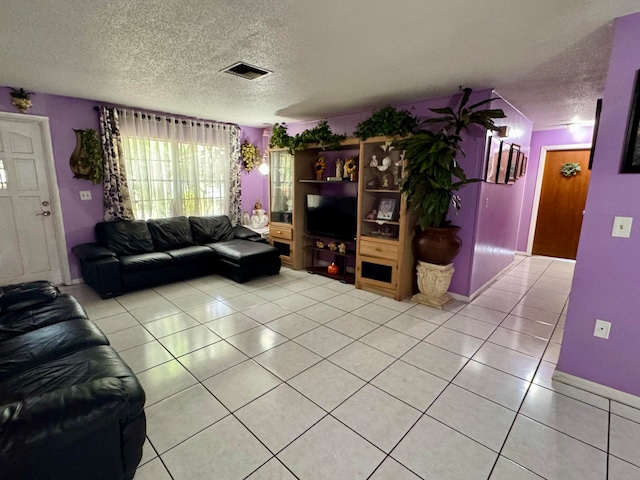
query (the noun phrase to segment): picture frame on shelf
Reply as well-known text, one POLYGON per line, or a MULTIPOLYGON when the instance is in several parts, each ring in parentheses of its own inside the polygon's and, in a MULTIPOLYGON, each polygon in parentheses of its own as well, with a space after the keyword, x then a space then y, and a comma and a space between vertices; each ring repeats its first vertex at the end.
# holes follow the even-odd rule
POLYGON ((509 154, 509 158, 507 166, 507 170, 508 174, 505 183, 509 184, 513 184, 517 179, 518 162, 519 158, 520 150, 520 145, 516 144, 512 144, 509 154))
POLYGON ((620 173, 640 173, 640 70, 636 71, 633 94, 631 103, 626 135, 625 140, 625 145, 620 173))
POLYGON ((486 157, 484 181, 490 183, 495 183, 496 181, 498 169, 498 162, 501 144, 501 141, 497 137, 490 135, 487 140, 487 152, 486 157))
POLYGON ((396 218, 397 204, 397 199, 391 198, 381 198, 378 206, 377 211, 376 220, 383 220, 392 221, 396 218))

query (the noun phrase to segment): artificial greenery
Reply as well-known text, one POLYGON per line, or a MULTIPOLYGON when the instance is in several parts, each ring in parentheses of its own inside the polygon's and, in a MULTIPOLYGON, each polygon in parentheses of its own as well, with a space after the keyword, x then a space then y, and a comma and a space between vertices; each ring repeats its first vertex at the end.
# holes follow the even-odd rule
POLYGON ((458 212, 460 208, 460 197, 455 193, 461 186, 480 180, 467 178, 462 167, 456 162, 456 156, 464 153, 460 145, 463 140, 460 133, 467 130, 470 125, 475 124, 492 131, 497 129, 493 119, 505 118, 504 112, 500 109, 477 110, 493 100, 489 99, 467 106, 473 89, 460 87, 463 93, 458 106, 455 110, 449 107, 429 109, 439 115, 423 122, 423 125, 442 124, 442 128, 434 132, 427 129, 420 129, 411 137, 399 142, 399 148, 406 150, 407 166, 407 175, 402 182, 401 189, 405 194, 410 206, 418 215, 418 223, 422 229, 430 227, 443 227, 447 225, 446 217, 451 203, 458 212))
POLYGON ((288 134, 286 123, 278 124, 274 124, 270 141, 270 147, 287 148, 292 155, 296 151, 302 150, 309 144, 317 144, 324 150, 334 150, 340 148, 340 142, 346 138, 346 135, 333 134, 326 120, 319 122, 317 126, 311 129, 307 129, 293 137, 288 134))
POLYGON ((11 91, 10 96, 14 98, 30 100, 30 96, 35 94, 36 93, 26 91, 22 88, 17 89, 10 87, 11 91))
POLYGON ((88 174, 88 179, 95 184, 98 184, 102 182, 104 177, 102 146, 96 131, 92 129, 81 130, 81 148, 84 153, 84 159, 91 168, 88 174))
POLYGON ((293 154, 293 138, 288 134, 286 122, 281 124, 277 123, 276 122, 272 128, 272 135, 269 144, 270 148, 287 148, 293 154))
POLYGON ((241 155, 245 171, 248 173, 254 168, 257 160, 259 156, 259 151, 257 147, 252 144, 246 139, 241 145, 241 155))
POLYGON ((305 130, 294 138, 294 150, 303 150, 307 144, 317 144, 324 150, 337 150, 340 146, 340 142, 346 138, 346 135, 333 134, 326 120, 321 120, 315 128, 305 130))
POLYGON ((578 174, 581 170, 581 165, 578 163, 568 162, 570 163, 564 163, 561 167, 560 171, 563 176, 568 177, 574 176, 578 174))
POLYGON ((359 123, 354 131, 354 135, 363 141, 369 138, 380 136, 387 136, 392 137, 397 135, 403 137, 415 132, 418 128, 418 119, 407 110, 398 110, 392 106, 387 106, 382 108, 375 110, 371 117, 359 123))

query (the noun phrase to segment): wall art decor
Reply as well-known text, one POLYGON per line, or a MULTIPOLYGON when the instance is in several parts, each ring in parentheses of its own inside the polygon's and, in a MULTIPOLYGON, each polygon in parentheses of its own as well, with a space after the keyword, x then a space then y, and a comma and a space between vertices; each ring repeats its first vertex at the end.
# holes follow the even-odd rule
POLYGON ((505 183, 514 183, 518 179, 516 174, 518 167, 518 162, 520 151, 520 145, 512 144, 510 149, 507 170, 508 174, 505 183))
POLYGON ((640 69, 636 74, 628 124, 627 129, 625 145, 623 152, 623 158, 620 173, 640 173, 640 82, 640 69))
POLYGON ((501 140, 497 137, 492 135, 487 138, 485 172, 484 181, 490 183, 496 183, 498 168, 498 163, 501 144, 501 140))
POLYGON ((495 183, 502 184, 507 184, 508 177, 508 173, 509 159, 511 151, 511 144, 501 141, 500 149, 498 158, 497 167, 497 173, 495 183))

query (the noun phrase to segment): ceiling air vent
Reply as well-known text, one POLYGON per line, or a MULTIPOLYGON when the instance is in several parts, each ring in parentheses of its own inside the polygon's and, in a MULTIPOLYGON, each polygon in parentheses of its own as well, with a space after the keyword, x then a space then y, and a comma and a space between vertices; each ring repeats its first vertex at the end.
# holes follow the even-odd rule
POLYGON ((272 72, 264 69, 241 62, 239 62, 222 70, 223 72, 235 75, 250 80, 254 80, 261 77, 271 74, 272 72))

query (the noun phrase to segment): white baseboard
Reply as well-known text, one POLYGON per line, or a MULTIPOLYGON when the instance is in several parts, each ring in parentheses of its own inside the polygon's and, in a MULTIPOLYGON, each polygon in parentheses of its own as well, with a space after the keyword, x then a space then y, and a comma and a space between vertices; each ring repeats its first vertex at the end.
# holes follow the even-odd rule
POLYGON ((85 283, 83 278, 77 278, 72 280, 71 284, 74 285, 84 284, 85 283))
POLYGON ((515 251, 515 255, 520 256, 529 257, 533 256, 532 255, 526 252, 520 251, 515 251))
POLYGON ((472 298, 458 294, 450 292, 447 293, 455 300, 461 301, 467 303, 469 303, 472 299, 472 298))
POLYGON ((448 292, 451 297, 456 300, 462 301, 468 303, 472 301, 476 298, 487 288, 496 281, 502 276, 509 270, 514 267, 514 262, 512 262, 504 268, 479 288, 470 295, 466 296, 450 292, 448 292))
POLYGON ((638 409, 640 409, 640 397, 609 387, 572 375, 559 371, 556 369, 552 377, 555 380, 592 393, 638 409))

